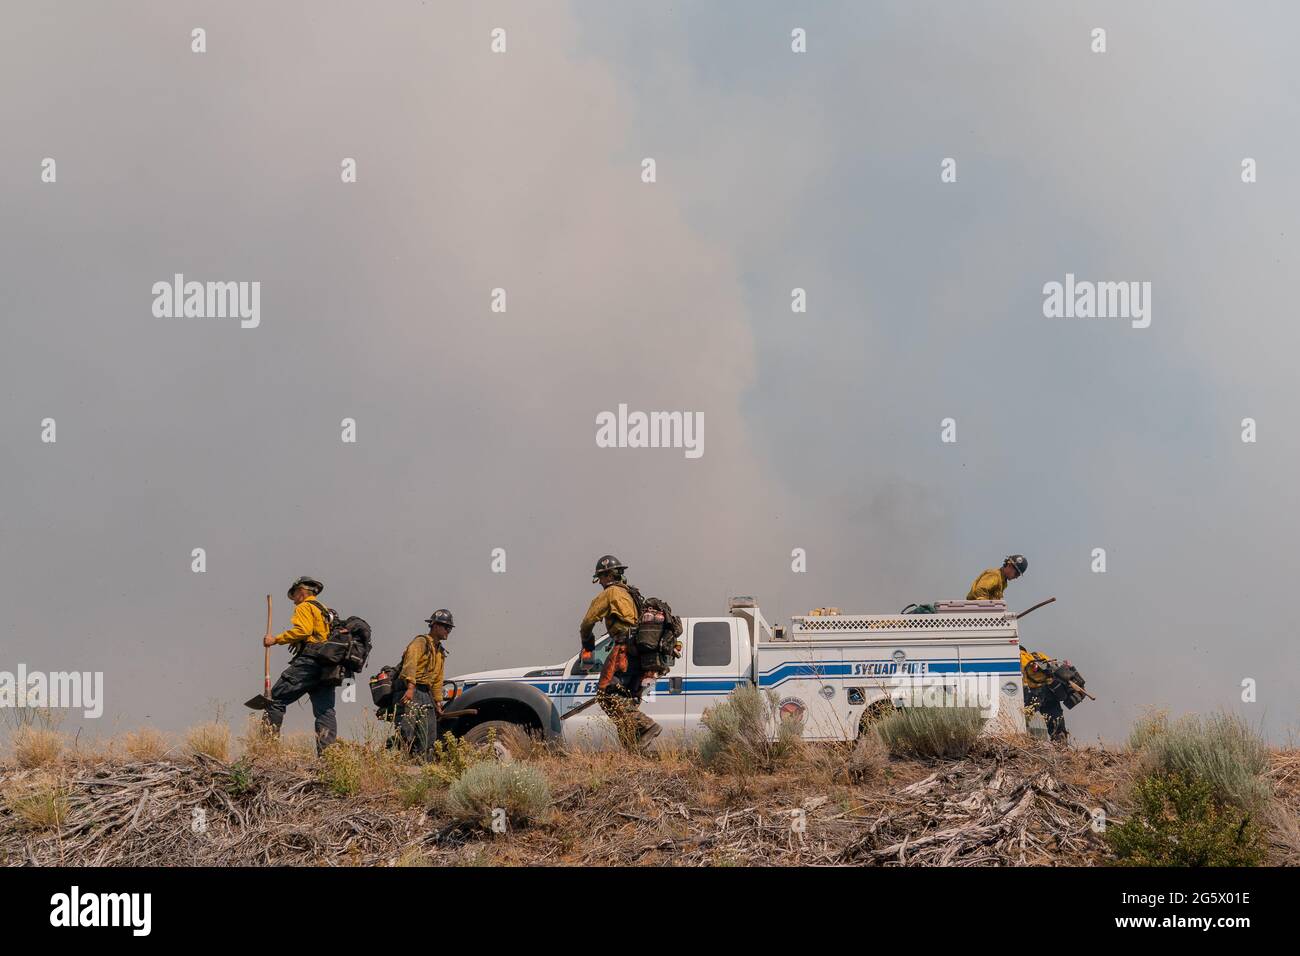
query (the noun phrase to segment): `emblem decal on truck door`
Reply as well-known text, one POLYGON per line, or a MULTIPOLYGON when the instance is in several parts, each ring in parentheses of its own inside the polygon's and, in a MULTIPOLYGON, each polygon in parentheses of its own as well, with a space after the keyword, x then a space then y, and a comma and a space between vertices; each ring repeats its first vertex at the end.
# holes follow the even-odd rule
POLYGON ((806 705, 800 698, 794 697, 788 697, 783 699, 779 703, 779 711, 782 717, 789 717, 795 719, 803 719, 806 712, 806 705))

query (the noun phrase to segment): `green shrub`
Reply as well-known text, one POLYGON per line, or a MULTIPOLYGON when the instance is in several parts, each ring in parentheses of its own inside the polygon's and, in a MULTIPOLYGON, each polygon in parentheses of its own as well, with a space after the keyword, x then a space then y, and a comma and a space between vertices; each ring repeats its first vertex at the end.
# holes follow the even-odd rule
POLYGON ((495 730, 489 730, 486 742, 480 747, 462 738, 458 738, 450 732, 444 733, 441 739, 435 741, 431 749, 429 768, 430 773, 449 784, 460 778, 469 768, 485 761, 496 759, 495 744, 495 730))
POLYGON ((1271 797, 1271 788, 1262 776, 1268 769, 1268 753, 1265 744, 1243 720, 1235 715, 1220 713, 1204 718, 1195 715, 1182 718, 1170 724, 1151 723, 1140 733, 1137 727, 1130 739, 1139 739, 1145 769, 1150 774, 1180 774, 1190 779, 1207 782, 1218 802, 1258 811, 1271 797))
POLYGON ((542 772, 532 765, 520 762, 502 764, 492 761, 483 761, 470 766, 449 788, 445 802, 446 808, 453 818, 491 829, 495 818, 494 810, 504 810, 506 819, 514 826, 524 825, 540 816, 551 804, 550 788, 542 772))
POLYGON ((1135 787, 1136 810, 1125 822, 1107 828, 1105 839, 1122 865, 1191 867, 1214 866, 1253 866, 1262 863, 1266 847, 1249 811, 1222 805, 1215 799, 1214 787, 1207 780, 1188 777, 1179 773, 1162 773, 1142 778, 1135 787))
POLYGON ((368 746, 345 740, 338 740, 321 751, 319 763, 320 778, 336 795, 349 796, 361 793, 378 794, 390 793, 396 786, 401 773, 402 761, 396 751, 368 746))
POLYGON ((228 779, 223 784, 224 789, 232 795, 238 796, 250 791, 254 788, 254 770, 252 760, 247 757, 242 757, 229 766, 228 779))
POLYGON ((351 796, 359 791, 362 772, 360 759, 356 749, 344 741, 339 741, 321 752, 319 772, 322 780, 334 794, 341 796, 351 796))
POLYGON ((440 740, 436 741, 431 749, 429 762, 420 765, 418 774, 406 775, 399 781, 399 796, 403 804, 409 807, 431 805, 436 796, 461 777, 473 766, 486 761, 495 761, 494 733, 490 732, 486 743, 480 747, 447 731, 440 740))
POLYGON ((876 731, 894 756, 955 759, 963 757, 969 752, 984 726, 980 708, 952 707, 904 707, 881 719, 876 726, 876 731))
POLYGON ((777 695, 772 691, 764 691, 750 685, 736 687, 727 699, 707 709, 700 720, 706 729, 698 747, 703 765, 722 772, 742 775, 758 772, 771 773, 803 752, 803 719, 781 714, 777 695))

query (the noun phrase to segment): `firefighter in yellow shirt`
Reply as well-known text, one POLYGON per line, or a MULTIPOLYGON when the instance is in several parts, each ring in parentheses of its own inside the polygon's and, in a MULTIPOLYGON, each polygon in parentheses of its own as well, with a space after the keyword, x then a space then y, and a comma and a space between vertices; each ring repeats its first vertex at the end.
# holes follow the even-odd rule
POLYGON ((591 603, 580 625, 581 657, 584 662, 591 662, 595 644, 594 626, 602 620, 611 639, 611 649, 598 682, 597 703, 614 724, 621 744, 628 751, 644 751, 663 728, 639 709, 646 680, 654 681, 655 674, 645 675, 635 643, 637 616, 635 590, 622 579, 626 567, 614 555, 604 555, 597 562, 592 581, 601 585, 602 590, 591 603))
POLYGON ((1022 646, 1020 650, 1025 705, 1043 714, 1050 738, 1055 741, 1062 741, 1068 738, 1061 701, 1049 690, 1053 680, 1052 674, 1056 661, 1040 653, 1029 651, 1022 646))
POLYGON ((983 571, 972 584, 967 596, 967 600, 1003 600, 1005 588, 1009 582, 1023 575, 1028 568, 1028 560, 1022 555, 1008 555, 1001 567, 983 571))
POLYGON ((323 591, 324 585, 316 579, 304 576, 297 579, 289 587, 287 595, 295 606, 290 628, 277 635, 268 635, 263 642, 265 646, 291 645, 293 658, 272 689, 270 699, 264 711, 264 719, 275 734, 279 734, 287 706, 305 695, 309 696, 314 718, 318 754, 337 738, 337 721, 335 713, 335 685, 323 682, 323 672, 331 666, 313 655, 301 653, 306 646, 327 641, 333 612, 314 599, 323 591))
POLYGON ((447 651, 444 645, 455 625, 452 613, 444 608, 436 611, 427 619, 428 633, 414 637, 404 652, 394 693, 398 698, 394 719, 400 744, 406 752, 427 760, 432 744, 437 740, 437 721, 442 711, 444 664, 447 651))

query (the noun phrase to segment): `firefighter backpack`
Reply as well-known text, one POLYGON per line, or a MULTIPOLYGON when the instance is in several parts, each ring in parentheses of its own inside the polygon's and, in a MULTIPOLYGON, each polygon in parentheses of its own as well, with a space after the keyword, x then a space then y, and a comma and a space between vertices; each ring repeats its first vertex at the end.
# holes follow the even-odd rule
POLYGON ((642 669, 648 672, 666 673, 671 670, 682 650, 680 639, 683 629, 680 618, 674 614, 668 602, 656 597, 644 598, 637 589, 629 585, 620 583, 632 597, 636 608, 637 620, 635 631, 635 644, 641 663, 642 669))

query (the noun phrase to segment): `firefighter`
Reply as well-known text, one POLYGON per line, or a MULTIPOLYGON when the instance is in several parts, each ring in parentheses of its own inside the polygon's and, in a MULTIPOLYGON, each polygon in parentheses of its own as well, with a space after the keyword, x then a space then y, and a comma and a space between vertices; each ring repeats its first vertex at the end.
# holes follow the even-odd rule
POLYGON ((1040 713, 1044 718, 1050 738, 1054 741, 1063 742, 1068 739, 1061 702, 1052 691, 1054 661, 1040 653, 1029 651, 1022 646, 1020 652, 1024 689, 1023 693, 1025 705, 1040 713))
POLYGON ((335 712, 335 684, 326 682, 324 673, 333 666, 305 651, 312 645, 327 641, 330 630, 327 609, 314 599, 323 591, 324 585, 318 580, 304 576, 297 579, 289 587, 287 596, 295 605, 290 628, 275 636, 268 635, 262 641, 267 648, 281 643, 291 645, 293 657, 274 686, 264 712, 264 719, 274 734, 279 734, 287 706, 305 695, 309 696, 313 712, 318 755, 337 739, 337 722, 335 712))
POLYGON ((602 590, 591 603, 580 625, 581 656, 584 663, 591 664, 595 643, 593 628, 602 620, 611 639, 611 649, 602 669, 596 697, 598 705, 614 724, 621 745, 630 752, 645 751, 651 741, 661 733, 662 728, 639 709, 646 678, 635 643, 637 608, 632 589, 624 580, 625 565, 612 555, 604 555, 597 561, 592 582, 600 584, 602 590))
POLYGON ((1005 557, 1002 567, 984 570, 972 584, 967 596, 967 600, 1003 600, 1004 591, 1008 583, 1024 574, 1028 566, 1028 560, 1022 555, 1016 554, 1005 557))
POLYGON ((394 693, 399 695, 394 718, 400 744, 406 752, 427 760, 431 748, 437 737, 437 721, 442 712, 444 665, 447 651, 444 645, 455 625, 452 613, 444 608, 435 611, 426 621, 428 632, 412 639, 404 652, 394 693))

